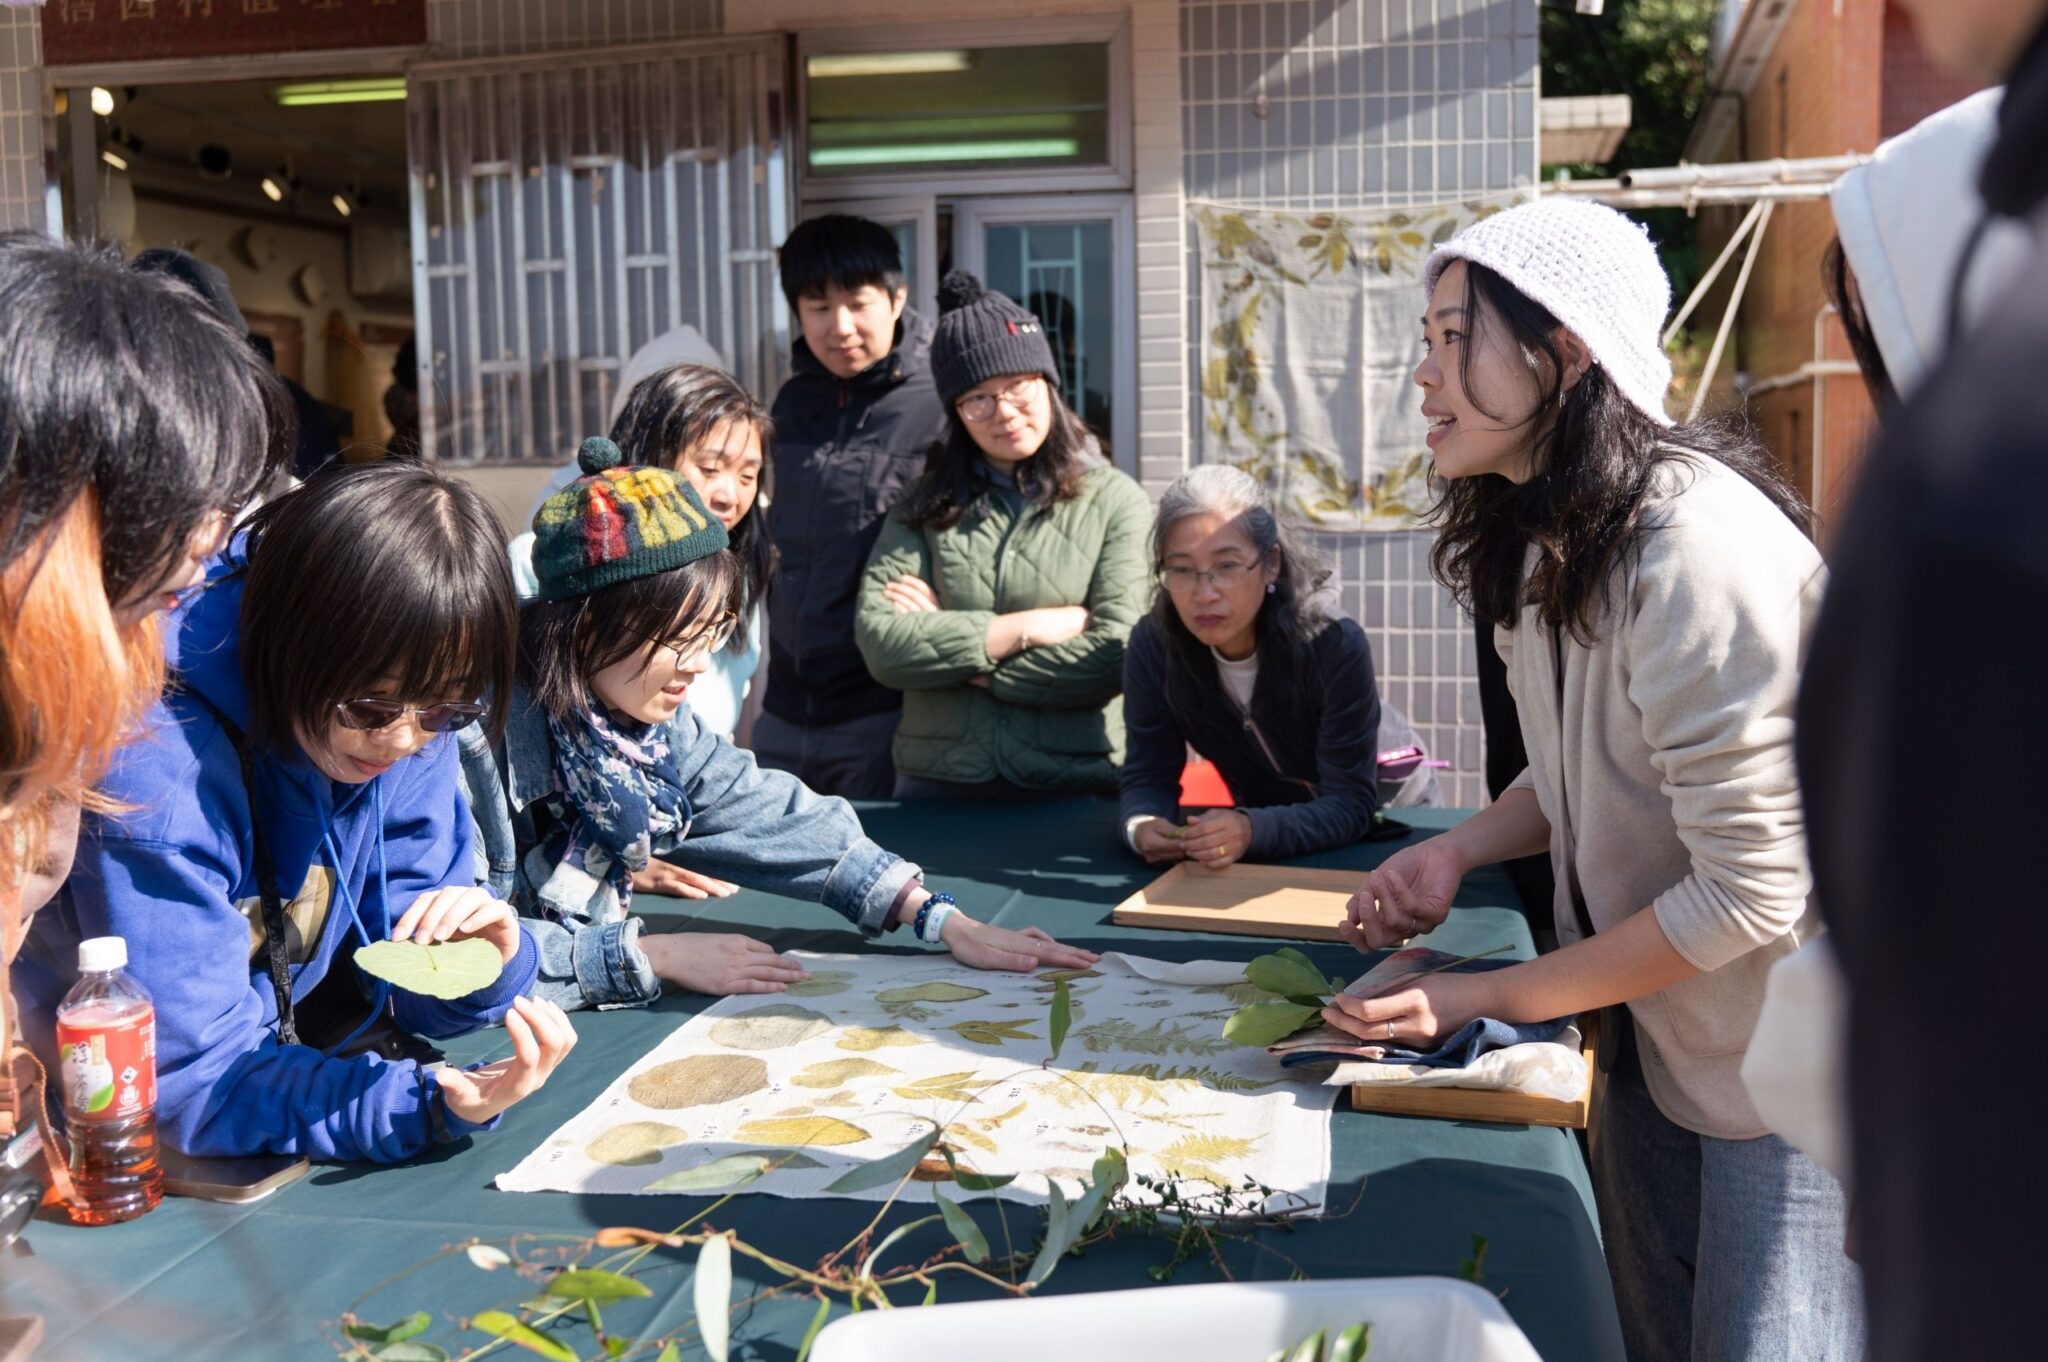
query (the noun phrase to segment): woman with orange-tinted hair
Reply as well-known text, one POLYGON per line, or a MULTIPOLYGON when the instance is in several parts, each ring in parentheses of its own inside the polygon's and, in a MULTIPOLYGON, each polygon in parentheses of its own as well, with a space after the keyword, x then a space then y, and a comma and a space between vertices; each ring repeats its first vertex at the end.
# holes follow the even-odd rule
POLYGON ((28 233, 0 234, 0 1054, 0 1142, 14 1133, 17 1101, 29 1112, 40 1105, 41 1076, 32 1057, 15 1044, 8 972, 28 917, 57 892, 72 861, 80 807, 99 807, 91 788, 160 689, 164 665, 153 616, 194 586, 237 511, 274 472, 293 439, 290 400, 255 351, 187 286, 163 274, 133 272, 110 249, 75 247, 28 233))

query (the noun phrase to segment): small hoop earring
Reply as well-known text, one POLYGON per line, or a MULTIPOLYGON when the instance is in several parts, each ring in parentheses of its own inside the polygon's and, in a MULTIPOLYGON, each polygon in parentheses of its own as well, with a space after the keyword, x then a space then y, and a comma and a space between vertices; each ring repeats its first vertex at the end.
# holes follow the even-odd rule
POLYGON ((1277 589, 1277 584, 1269 582, 1266 586, 1266 590, 1267 594, 1271 594, 1275 593, 1277 589))

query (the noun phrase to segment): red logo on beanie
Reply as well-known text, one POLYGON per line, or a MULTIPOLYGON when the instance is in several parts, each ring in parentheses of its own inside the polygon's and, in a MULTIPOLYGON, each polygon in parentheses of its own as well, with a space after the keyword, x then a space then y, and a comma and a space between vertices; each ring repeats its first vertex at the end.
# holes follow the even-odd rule
POLYGON ((1019 334, 1019 329, 1016 321, 1006 321, 1007 328, 1010 334, 1014 335, 1019 334))

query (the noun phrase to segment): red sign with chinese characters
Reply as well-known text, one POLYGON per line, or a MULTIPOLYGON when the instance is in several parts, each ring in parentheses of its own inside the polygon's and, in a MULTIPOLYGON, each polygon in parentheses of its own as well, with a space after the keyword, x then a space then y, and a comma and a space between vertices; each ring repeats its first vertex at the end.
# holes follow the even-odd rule
POLYGON ((427 33, 425 0, 48 0, 42 10, 43 63, 52 67, 133 60, 262 54, 334 49, 425 45, 427 33))

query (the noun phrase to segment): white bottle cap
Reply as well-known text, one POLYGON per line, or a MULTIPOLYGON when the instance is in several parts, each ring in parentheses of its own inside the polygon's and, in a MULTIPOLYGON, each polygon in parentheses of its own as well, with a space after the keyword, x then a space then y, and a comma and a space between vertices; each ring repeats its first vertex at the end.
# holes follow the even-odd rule
POLYGON ((81 973, 109 972, 125 968, 128 958, 125 939, 119 936, 105 936, 80 940, 78 947, 78 963, 81 973))

